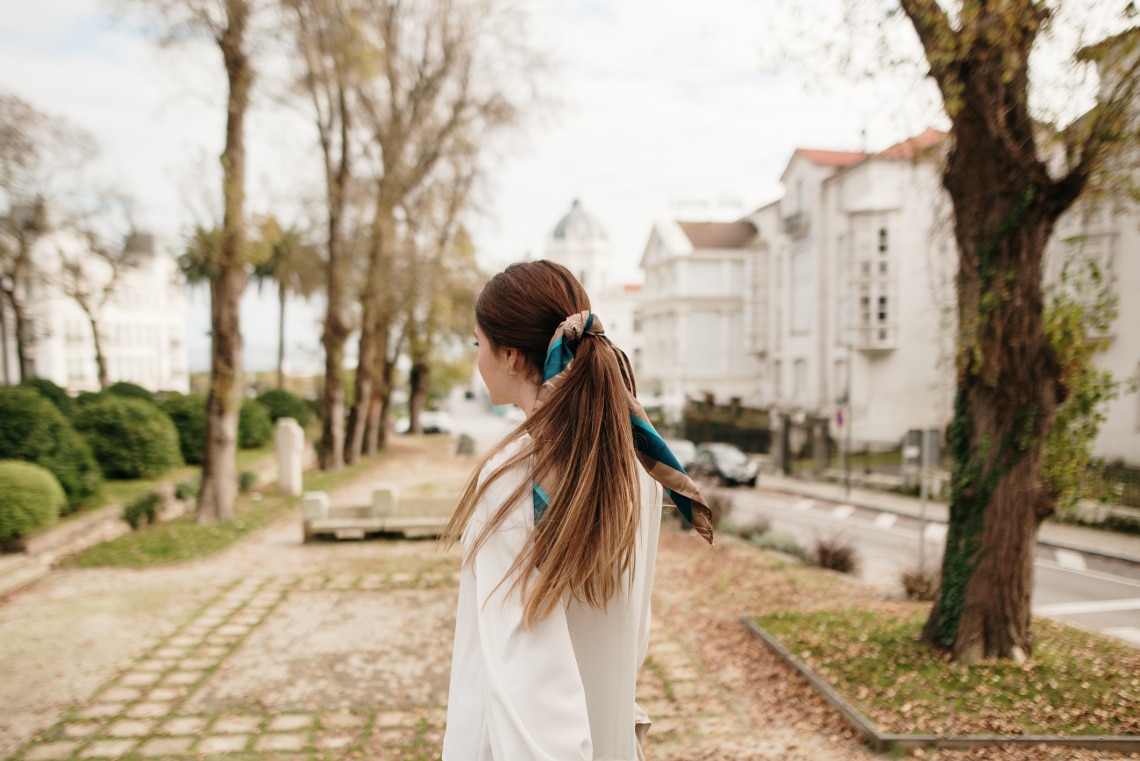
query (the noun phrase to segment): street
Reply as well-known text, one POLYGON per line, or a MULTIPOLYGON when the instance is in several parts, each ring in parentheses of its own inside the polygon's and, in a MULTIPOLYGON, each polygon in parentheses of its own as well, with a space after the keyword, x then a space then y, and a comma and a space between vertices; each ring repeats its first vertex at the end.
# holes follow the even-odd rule
MULTIPOLYGON (((809 552, 818 539, 842 539, 856 547, 860 564, 859 577, 866 583, 893 594, 901 594, 901 574, 919 567, 919 523, 915 519, 886 512, 877 512, 841 503, 767 491, 759 489, 732 489, 733 519, 744 525, 767 518, 773 531, 789 533, 809 552)), ((1122 639, 1140 647, 1140 570, 1136 566, 1038 545, 1035 566, 1033 613, 1122 639)), ((925 568, 936 569, 941 561, 946 525, 941 523, 928 523, 926 529, 925 568)))

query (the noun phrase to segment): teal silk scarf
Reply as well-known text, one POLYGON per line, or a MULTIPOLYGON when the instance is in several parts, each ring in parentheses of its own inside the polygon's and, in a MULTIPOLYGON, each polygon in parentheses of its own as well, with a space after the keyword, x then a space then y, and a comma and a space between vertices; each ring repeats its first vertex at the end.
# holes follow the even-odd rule
MULTIPOLYGON (((676 507, 697 532, 711 544, 714 540, 710 509, 694 482, 653 427, 639 402, 631 391, 628 396, 634 444, 638 459, 649 474, 664 487, 676 507)), ((605 337, 601 323, 593 313, 584 311, 567 318, 557 329, 550 343, 543 369, 543 383, 539 393, 539 402, 549 397, 552 391, 562 382, 574 356, 574 347, 586 336, 603 341, 613 353, 629 389, 634 388, 632 369, 625 354, 605 337)), ((537 525, 549 506, 549 497, 538 484, 533 484, 534 521, 537 525)))

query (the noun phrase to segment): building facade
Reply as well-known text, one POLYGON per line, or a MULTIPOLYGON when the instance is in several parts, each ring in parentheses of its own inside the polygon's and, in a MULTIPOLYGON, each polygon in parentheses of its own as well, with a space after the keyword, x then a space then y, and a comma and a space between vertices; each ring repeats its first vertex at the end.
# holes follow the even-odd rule
MULTIPOLYGON (((695 389, 689 367, 722 366, 736 349, 706 337, 735 333, 685 321, 693 308, 731 314, 739 302, 744 319, 740 343, 752 361, 745 376, 715 387, 718 398, 731 394, 797 422, 826 419, 831 436, 858 449, 897 447, 908 429, 946 427, 950 423, 955 386, 957 249, 952 226, 952 208, 939 179, 945 135, 931 130, 879 153, 796 150, 782 176, 786 195, 742 219, 756 232, 742 252, 744 269, 729 269, 724 288, 704 302, 690 300, 698 278, 679 264, 699 250, 677 224, 654 226, 643 262, 647 280, 643 322, 655 376, 667 395, 684 380, 690 396, 695 389)), ((1140 287, 1140 258, 1129 254, 1140 249, 1140 216, 1135 208, 1081 203, 1062 217, 1046 252, 1046 288, 1058 288, 1064 263, 1095 263, 1119 299, 1118 315, 1107 333, 1107 349, 1093 360, 1121 383, 1119 395, 1105 407, 1106 417, 1094 446, 1095 457, 1140 464, 1140 342, 1140 301, 1127 297, 1140 287)))
POLYGON ((746 348, 745 302, 748 297, 748 269, 759 254, 757 229, 749 219, 732 222, 685 222, 666 220, 653 225, 640 262, 645 275, 640 324, 645 351, 640 381, 644 404, 663 407, 667 418, 678 416, 687 400, 711 397, 722 404, 738 398, 746 403, 758 403, 764 398, 760 390, 761 363, 746 348))
MULTIPOLYGON (((134 266, 122 272, 106 302, 98 310, 97 322, 110 382, 128 381, 153 390, 189 391, 188 357, 185 338, 186 318, 182 283, 172 253, 149 234, 135 234, 125 244, 134 249, 134 266)), ((91 320, 64 288, 62 262, 81 253, 77 242, 60 233, 43 238, 36 248, 34 269, 22 283, 17 284, 29 309, 25 332, 31 375, 49 380, 73 393, 100 390, 91 320)), ((1 303, 3 333, 0 350, 5 355, 0 366, 4 384, 20 383, 14 320, 9 304, 1 303)), ((95 259, 84 260, 85 275, 96 285, 108 274, 95 259)))

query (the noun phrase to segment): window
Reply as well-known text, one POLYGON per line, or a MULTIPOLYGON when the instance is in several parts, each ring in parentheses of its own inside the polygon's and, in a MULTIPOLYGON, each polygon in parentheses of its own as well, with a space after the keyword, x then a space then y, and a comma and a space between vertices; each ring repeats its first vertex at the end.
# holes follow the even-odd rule
POLYGON ((849 391, 849 383, 848 364, 846 360, 837 360, 834 365, 834 383, 833 394, 838 404, 846 404, 849 391))
POLYGON ((812 284, 811 256, 809 251, 802 251, 792 254, 792 313, 791 332, 796 333, 808 333, 811 329, 811 317, 814 305, 812 284))
POLYGON ((861 326, 868 326, 871 322, 871 316, 870 297, 865 294, 860 297, 860 322, 861 326))
POLYGON ((888 251, 888 231, 885 227, 879 229, 879 238, 878 249, 881 254, 886 254, 888 251))
POLYGON ((878 299, 878 322, 881 324, 887 322, 888 316, 888 306, 887 308, 888 301, 886 295, 880 295, 878 299))
POLYGON ((807 385, 808 371, 806 359, 796 359, 793 366, 794 379, 793 398, 801 403, 807 397, 807 385))

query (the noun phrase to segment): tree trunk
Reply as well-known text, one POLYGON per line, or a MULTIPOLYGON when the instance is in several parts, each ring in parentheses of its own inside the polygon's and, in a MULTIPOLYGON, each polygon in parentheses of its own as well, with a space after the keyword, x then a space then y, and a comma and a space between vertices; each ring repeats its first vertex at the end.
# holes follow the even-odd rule
POLYGON ((227 0, 226 7, 228 25, 218 41, 224 60, 229 85, 225 147, 222 155, 224 212, 222 237, 218 253, 217 272, 210 282, 211 298, 211 385, 207 403, 206 442, 196 519, 201 523, 233 520, 237 484, 236 461, 237 428, 242 394, 242 337, 240 327, 240 300, 246 285, 244 207, 245 154, 244 149, 244 119, 248 105, 253 72, 245 50, 244 36, 249 10, 245 0, 227 0))
MULTIPOLYGON (((1033 583, 1033 555, 1039 523, 1053 511, 1055 499, 1043 480, 1042 445, 1063 394, 1059 384, 1059 369, 1043 325, 1042 258, 1060 208, 1050 196, 1048 175, 1038 162, 1027 166, 1023 157, 1012 154, 1008 146, 1032 147, 1033 127, 1027 116, 1018 124, 1014 107, 1006 126, 1014 135, 995 136, 976 103, 968 98, 954 119, 954 144, 942 179, 955 205, 955 233, 959 249, 959 351, 957 400, 949 436, 955 469, 940 596, 923 630, 924 639, 950 649, 956 662, 970 663, 989 657, 1022 659, 1032 651, 1030 600, 1033 583)), ((1002 92, 1001 88, 984 90, 986 82, 974 84, 978 92, 1002 92)))
POLYGON ((350 176, 349 127, 350 116, 344 84, 338 81, 336 85, 337 93, 337 112, 340 118, 340 157, 334 164, 330 132, 318 120, 327 178, 329 213, 328 219, 327 306, 322 339, 326 362, 321 404, 322 422, 322 434, 318 448, 318 465, 324 471, 342 470, 344 463, 344 393, 341 375, 344 357, 344 347, 349 332, 344 310, 345 265, 341 229, 347 189, 350 176))
POLYGON ((425 401, 427 393, 428 365, 425 358, 421 356, 414 359, 409 374, 409 388, 410 392, 409 405, 409 431, 416 433, 422 433, 421 413, 424 408, 425 401))
MULTIPOLYGON (((14 318, 14 329, 19 377, 19 382, 23 383, 32 379, 31 359, 28 349, 30 327, 22 303, 11 293, 7 293, 14 318)), ((14 290, 18 286, 12 286, 14 290)))
POLYGON ((277 379, 277 389, 284 389, 285 384, 284 379, 284 363, 286 339, 285 338, 285 324, 286 302, 288 294, 284 283, 279 282, 278 286, 279 304, 279 316, 278 320, 279 334, 279 342, 277 356, 277 365, 276 369, 277 379))
POLYGON ((87 311, 87 316, 91 328, 100 389, 105 390, 109 387, 110 383, 106 359, 103 351, 101 338, 97 321, 91 313, 87 311))

